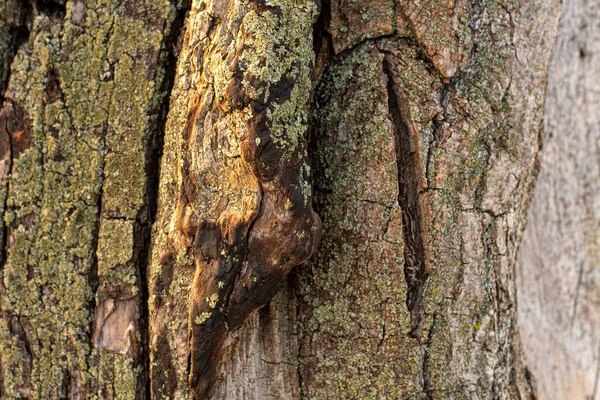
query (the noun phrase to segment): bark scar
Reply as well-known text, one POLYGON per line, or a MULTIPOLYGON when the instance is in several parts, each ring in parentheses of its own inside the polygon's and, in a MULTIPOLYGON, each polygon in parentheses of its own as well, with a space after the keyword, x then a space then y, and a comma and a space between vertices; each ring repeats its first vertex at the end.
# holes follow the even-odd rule
POLYGON ((410 337, 421 339, 421 323, 423 316, 423 300, 429 273, 427 263, 426 216, 424 201, 421 197, 422 190, 425 186, 420 159, 419 142, 419 136, 411 121, 408 105, 403 95, 397 92, 393 74, 386 56, 383 61, 383 71, 387 78, 387 87, 389 114, 394 137, 398 178, 398 201, 402 214, 404 253, 404 273, 407 285, 407 295, 406 302, 411 320, 411 326, 410 337))
MULTIPOLYGON (((195 258, 196 270, 191 290, 188 321, 190 340, 189 385, 196 398, 207 398, 216 382, 219 363, 224 353, 226 336, 241 326, 251 313, 267 304, 278 291, 284 276, 314 253, 320 240, 321 221, 312 208, 312 183, 307 151, 307 107, 311 86, 310 76, 314 57, 311 34, 317 8, 311 0, 299 1, 278 1, 271 4, 261 1, 247 2, 244 10, 229 8, 218 19, 220 24, 228 25, 230 18, 241 22, 237 38, 242 38, 228 49, 205 45, 205 52, 213 57, 229 57, 228 80, 214 77, 218 71, 207 67, 203 69, 203 77, 212 87, 198 94, 197 100, 188 115, 184 136, 182 185, 178 203, 177 228, 183 235, 195 258)), ((217 44, 221 38, 216 36, 212 41, 217 44)))

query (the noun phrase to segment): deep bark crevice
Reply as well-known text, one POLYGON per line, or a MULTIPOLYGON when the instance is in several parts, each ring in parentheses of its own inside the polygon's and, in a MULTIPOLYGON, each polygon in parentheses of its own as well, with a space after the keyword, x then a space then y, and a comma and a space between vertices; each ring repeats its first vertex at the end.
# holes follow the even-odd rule
POLYGON ((56 17, 60 19, 63 19, 66 13, 66 0, 35 0, 35 7, 38 12, 48 15, 50 17, 56 17))
MULTIPOLYGON (((98 303, 96 298, 100 284, 100 277, 98 272, 99 262, 98 251, 100 240, 100 231, 102 220, 104 219, 102 215, 104 191, 105 167, 106 162, 103 156, 100 167, 98 196, 96 206, 97 208, 94 229, 91 242, 92 258, 87 276, 91 294, 88 307, 91 312, 91 316, 89 326, 89 339, 92 340, 95 328, 95 323, 98 303)), ((101 132, 101 143, 104 149, 106 148, 106 125, 101 132)))
MULTIPOLYGON (((155 107, 153 116, 156 122, 150 132, 146 149, 146 158, 145 173, 147 177, 146 195, 147 203, 145 207, 140 210, 136 220, 137 238, 136 242, 141 244, 137 266, 139 277, 140 301, 139 305, 141 345, 140 363, 144 372, 140 378, 144 392, 147 396, 151 396, 150 361, 150 350, 149 313, 148 305, 150 296, 149 291, 148 270, 151 259, 151 244, 152 228, 157 216, 160 172, 160 162, 162 158, 167 119, 171 102, 171 92, 174 85, 177 60, 181 38, 185 31, 185 21, 187 14, 191 7, 191 0, 183 0, 177 7, 176 14, 170 26, 165 25, 163 31, 169 32, 163 39, 161 51, 157 65, 157 69, 163 69, 164 75, 161 81, 157 82, 158 88, 155 94, 155 107)), ((160 77, 160 73, 154 76, 160 77)))
POLYGON ((421 338, 421 322, 423 314, 423 300, 426 284, 429 274, 426 268, 426 259, 425 246, 423 238, 423 218, 419 201, 421 168, 419 163, 417 138, 411 130, 407 106, 396 92, 394 79, 388 61, 384 57, 383 64, 383 71, 387 78, 388 107, 394 137, 398 177, 398 202, 402 212, 403 237, 404 241, 404 273, 407 285, 407 297, 406 302, 411 321, 410 337, 421 338))
MULTIPOLYGON (((1 217, 3 221, 2 228, 2 235, 0 238, 0 277, 2 277, 7 257, 7 242, 8 228, 6 222, 4 222, 4 214, 8 205, 8 199, 10 180, 10 176, 12 172, 13 165, 12 154, 12 136, 8 126, 9 120, 3 118, 4 110, 0 111, 0 123, 4 122, 4 126, 0 126, 0 135, 6 136, 8 143, 8 148, 6 149, 9 153, 7 158, 8 164, 8 169, 6 177, 6 194, 3 200, 3 209, 4 211, 1 217)), ((3 281, 0 281, 0 300, 2 299, 3 281)), ((3 318, 3 310, 1 302, 0 305, 0 318, 3 318)), ((0 105, 4 106, 4 100, 0 104, 0 105)), ((1 380, 1 374, 0 376, 0 382, 1 380)))
POLYGON ((316 55, 318 55, 321 48, 323 38, 327 36, 332 37, 327 30, 329 26, 331 18, 331 0, 317 0, 318 5, 319 13, 317 20, 313 26, 313 48, 316 55))
MULTIPOLYGON (((319 15, 313 26, 313 48, 315 56, 315 64, 313 70, 313 84, 317 82, 319 77, 326 67, 333 54, 333 48, 332 37, 328 30, 331 19, 331 0, 317 0, 319 11, 319 15)), ((313 89, 313 96, 315 91, 313 89)))

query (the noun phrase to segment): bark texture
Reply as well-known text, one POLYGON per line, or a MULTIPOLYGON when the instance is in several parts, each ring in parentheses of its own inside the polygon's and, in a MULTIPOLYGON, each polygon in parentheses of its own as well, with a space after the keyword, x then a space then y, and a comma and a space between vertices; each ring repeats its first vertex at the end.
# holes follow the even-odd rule
MULTIPOLYGON (((213 2, 193 3, 177 72, 165 142, 158 221, 151 266, 152 391, 162 397, 189 397, 188 377, 193 377, 194 349, 197 331, 224 347, 223 353, 213 353, 218 365, 206 377, 206 386, 215 385, 212 398, 505 398, 531 395, 516 333, 514 265, 541 144, 543 100, 546 74, 558 19, 558 3, 501 2, 457 2, 450 4, 399 2, 322 2, 314 34, 314 58, 309 147, 314 173, 315 206, 323 221, 322 241, 313 260, 300 269, 278 301, 250 316, 241 330, 221 329, 218 339, 195 327, 208 321, 193 309, 199 298, 217 313, 227 313, 227 303, 208 279, 193 279, 194 274, 220 274, 219 269, 200 263, 192 239, 197 229, 180 228, 190 213, 182 211, 187 203, 225 209, 218 199, 256 198, 241 185, 236 196, 228 192, 237 178, 222 178, 218 194, 196 203, 184 191, 191 172, 204 170, 204 157, 192 156, 197 151, 249 163, 243 146, 250 124, 231 125, 239 90, 229 90, 239 78, 268 58, 279 82, 282 49, 269 56, 270 43, 295 39, 299 28, 307 36, 311 3, 213 2), (285 40, 274 33, 257 45, 251 23, 270 12, 285 40), (239 35, 250 37, 256 60, 236 65, 239 35), (301 6, 292 29, 286 15, 301 6)), ((242 87, 257 88, 274 78, 254 73, 255 79, 242 87)), ((211 179, 196 180, 193 196, 213 187, 211 179)), ((244 205, 232 219, 254 218, 253 205, 244 205)), ((189 220, 200 227, 212 213, 208 210, 189 220)), ((302 87, 304 78, 289 83, 302 87)), ((311 48, 303 54, 312 59, 311 48)))
POLYGON ((516 331, 514 266, 540 149, 545 80, 558 18, 558 2, 478 0, 432 1, 195 0, 187 4, 162 0, 2 1, 0 84, 3 94, 0 115, 0 201, 3 223, 0 298, 0 396, 10 398, 189 398, 238 399, 527 398, 532 395, 516 331), (312 260, 287 274, 315 252, 312 260), (158 175, 158 148, 163 152, 158 175))
POLYGON ((598 277, 600 261, 600 125, 598 106, 600 102, 600 85, 597 78, 600 73, 600 5, 592 1, 568 0, 564 5, 555 53, 550 71, 545 110, 545 142, 541 160, 541 171, 529 215, 529 222, 519 254, 518 271, 519 323, 530 367, 538 383, 539 399, 600 399, 600 312, 600 282, 598 277))
POLYGON ((1 2, 2 26, 2 54, 3 100, 0 121, 2 170, 0 175, 3 234, 0 295, 0 398, 144 398, 147 394, 146 305, 144 269, 151 222, 152 152, 160 132, 168 55, 173 39, 171 30, 176 20, 176 7, 164 1, 8 1, 1 2))
POLYGON ((317 6, 311 1, 283 1, 236 1, 194 2, 190 11, 178 67, 178 73, 166 135, 166 153, 162 165, 160 203, 151 269, 151 330, 153 391, 169 398, 186 396, 189 384, 195 396, 206 399, 216 381, 217 368, 226 344, 253 311, 267 304, 280 288, 282 280, 292 268, 310 257, 318 244, 321 222, 313 210, 307 147, 307 108, 311 87, 310 77, 314 58, 312 47, 312 27, 317 15, 317 6), (189 382, 181 381, 181 373, 189 374, 189 382), (165 368, 174 373, 175 379, 164 373, 165 368))
MULTIPOLYGON (((396 22, 394 36, 365 40, 378 34, 365 32, 348 46, 336 45, 339 36, 332 30, 333 49, 338 49, 319 81, 315 99, 315 177, 317 208, 323 219, 323 242, 300 282, 301 357, 302 391, 310 398, 526 398, 532 394, 522 365, 515 321, 514 263, 540 146, 543 97, 547 67, 557 23, 558 3, 534 4, 524 2, 506 3, 454 2, 452 8, 440 3, 398 4, 389 9, 396 22)), ((362 29, 368 29, 370 15, 368 9, 361 14, 362 29)), ((332 24, 339 19, 332 3, 332 24)))

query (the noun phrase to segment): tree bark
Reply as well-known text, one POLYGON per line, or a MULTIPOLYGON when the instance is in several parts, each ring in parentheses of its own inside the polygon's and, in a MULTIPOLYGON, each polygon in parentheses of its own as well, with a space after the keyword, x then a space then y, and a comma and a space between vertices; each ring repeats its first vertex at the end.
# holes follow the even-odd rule
POLYGON ((570 0, 565 2, 555 52, 550 71, 545 110, 545 136, 541 162, 541 170, 529 215, 529 221, 520 250, 518 263, 519 323, 529 364, 538 382, 540 399, 598 399, 600 395, 600 351, 598 275, 600 259, 599 249, 600 175, 600 153, 598 107, 600 103, 600 85, 596 77, 600 74, 600 8, 596 2, 570 0))
POLYGON ((531 398, 534 393, 522 360, 516 321, 514 267, 541 148, 544 88, 559 15, 559 2, 457 0, 449 3, 397 1, 221 0, 180 3, 161 1, 4 1, 1 11, 0 87, 3 91, 0 131, 3 243, 0 294, 0 396, 10 398, 207 398, 220 399, 375 398, 531 398))
POLYGON ((8 0, 2 3, 3 35, 8 35, 2 55, 3 77, 9 77, 0 118, 2 149, 2 198, 3 244, 0 293, 0 398, 147 398, 147 318, 145 272, 156 187, 157 143, 162 128, 167 95, 169 55, 177 35, 177 21, 182 22, 176 6, 163 1, 45 1, 29 2, 8 0))

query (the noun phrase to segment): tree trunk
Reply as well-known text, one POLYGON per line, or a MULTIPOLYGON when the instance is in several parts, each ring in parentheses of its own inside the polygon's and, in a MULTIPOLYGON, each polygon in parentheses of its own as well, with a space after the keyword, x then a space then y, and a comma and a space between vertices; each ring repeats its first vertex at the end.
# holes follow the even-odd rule
POLYGON ((600 125, 598 106, 600 102, 600 84, 597 78, 600 74, 600 8, 597 2, 570 0, 565 2, 555 54, 551 65, 545 110, 545 142, 541 160, 541 171, 529 214, 529 225, 525 232, 518 261, 519 323, 529 364, 538 382, 540 399, 600 399, 600 393, 600 308, 600 296, 598 283, 600 234, 599 216, 600 208, 600 125))
POLYGON ((541 148, 544 87, 559 14, 559 2, 458 0, 448 3, 406 1, 221 0, 172 3, 160 0, 34 1, 3 0, 1 11, 0 86, 3 92, 0 128, 2 243, 0 299, 0 398, 202 398, 225 399, 368 398, 530 398, 534 393, 522 360, 516 325, 514 266, 541 148))

